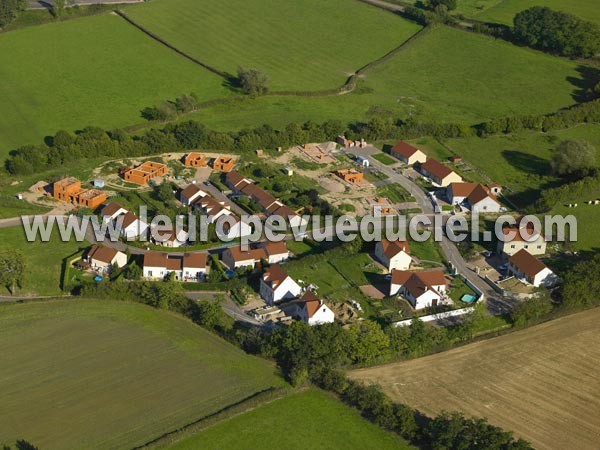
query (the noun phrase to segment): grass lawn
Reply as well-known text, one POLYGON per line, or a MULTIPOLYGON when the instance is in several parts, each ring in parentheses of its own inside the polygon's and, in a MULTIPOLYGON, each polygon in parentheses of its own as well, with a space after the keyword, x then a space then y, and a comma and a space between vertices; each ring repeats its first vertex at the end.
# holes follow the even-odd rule
MULTIPOLYGON (((17 295, 57 295, 62 293, 60 286, 62 263, 63 259, 90 245, 87 241, 79 242, 72 241, 61 242, 59 232, 55 229, 49 242, 41 242, 40 240, 28 243, 22 226, 13 227, 0 229, 0 240, 3 250, 19 251, 24 255, 26 264, 26 271, 23 288, 17 291, 17 295)), ((1 295, 9 295, 9 292, 3 285, 0 289, 1 295)))
POLYGON ((384 93, 393 101, 413 104, 416 111, 441 120, 454 121, 476 121, 496 116, 516 114, 520 115, 547 112, 575 103, 573 96, 579 88, 569 79, 580 80, 582 77, 577 64, 484 36, 443 26, 439 26, 415 39, 393 58, 367 74, 366 83, 377 93, 384 93), (548 93, 541 97, 540 92, 548 93))
POLYGON ((411 448, 408 443, 396 436, 366 421, 355 411, 344 405, 327 393, 315 390, 311 390, 289 396, 218 424, 197 434, 172 445, 168 450, 189 450, 202 448, 235 450, 263 448, 267 450, 285 448, 303 450, 307 448, 361 450, 365 448, 390 449, 406 449, 411 448))
MULTIPOLYGON (((548 133, 524 132, 513 135, 501 135, 483 139, 475 137, 471 138, 451 139, 447 141, 448 146, 455 152, 480 169, 494 181, 510 188, 513 192, 507 192, 508 196, 520 206, 526 206, 537 199, 542 188, 554 186, 561 181, 549 174, 550 170, 549 162, 552 152, 561 141, 569 139, 582 139, 588 141, 600 150, 600 125, 583 125, 569 129, 554 131, 548 133)), ((600 164, 600 151, 598 156, 600 164)))
POLYGON ((341 0, 303 0, 292 2, 282 2, 274 0, 226 0, 219 2, 204 0, 173 0, 152 2, 127 8, 126 13, 135 20, 173 45, 189 53, 209 65, 235 75, 239 66, 257 68, 269 76, 272 90, 315 90, 337 88, 356 70, 391 51, 420 29, 418 25, 373 7, 360 3, 341 0))
POLYGON ((370 156, 374 157, 373 158, 386 165, 391 165, 397 163, 398 161, 390 156, 384 153, 378 153, 370 156))
POLYGON ((576 1, 568 0, 459 0, 459 5, 458 12, 462 12, 469 17, 473 17, 479 20, 502 23, 508 25, 512 25, 514 16, 519 12, 534 6, 546 6, 551 8, 573 14, 587 20, 600 24, 600 9, 596 0, 580 0, 576 1))
POLYGON ((13 443, 18 439, 24 439, 41 448, 64 449, 128 449, 144 443, 169 431, 206 416, 269 387, 282 385, 269 363, 247 355, 230 344, 179 316, 132 303, 95 300, 69 300, 35 303, 4 305, 0 310, 0 338, 3 344, 0 350, 0 388, 3 392, 0 404, 0 443, 13 443))
POLYGON ((223 80, 190 62, 146 36, 117 16, 105 14, 51 24, 31 27, 0 34, 0 117, 0 158, 4 159, 8 151, 16 146, 31 143, 40 143, 43 137, 62 129, 72 130, 91 125, 110 128, 141 122, 140 111, 146 107, 194 90, 203 99, 226 97, 231 92, 223 86, 223 80))
POLYGON ((411 200, 412 198, 409 192, 403 187, 399 184, 395 183, 391 183, 376 187, 376 192, 378 196, 384 197, 389 199, 393 203, 401 203, 406 202, 411 200))

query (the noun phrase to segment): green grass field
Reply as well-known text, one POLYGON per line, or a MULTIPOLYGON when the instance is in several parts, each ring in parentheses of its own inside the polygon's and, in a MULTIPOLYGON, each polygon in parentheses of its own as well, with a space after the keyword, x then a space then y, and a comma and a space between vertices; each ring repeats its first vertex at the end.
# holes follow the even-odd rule
MULTIPOLYGON (((3 250, 10 250, 19 251, 25 256, 26 268, 23 288, 17 291, 17 295, 56 295, 61 294, 60 283, 62 263, 63 259, 90 245, 86 241, 79 243, 74 241, 62 242, 57 230, 53 231, 51 240, 47 242, 36 241, 28 243, 22 225, 14 227, 0 229, 0 240, 3 250)), ((9 291, 2 285, 0 289, 1 295, 9 295, 9 291)))
POLYGON ((172 0, 152 2, 127 8, 126 13, 137 22, 172 44, 215 68, 234 74, 239 66, 256 68, 270 76, 273 90, 315 90, 336 88, 342 85, 351 73, 395 48, 420 29, 418 25, 357 1, 333 0, 304 0, 292 2, 283 2, 275 0, 227 0, 216 2, 205 0, 172 0))
POLYGON ((366 421, 355 411, 344 405, 325 392, 314 390, 310 390, 302 393, 292 395, 263 406, 244 414, 222 422, 193 436, 182 440, 169 447, 169 450, 193 450, 202 448, 209 449, 238 450, 263 448, 267 450, 319 448, 325 450, 352 449, 361 450, 366 448, 381 449, 406 449, 411 448, 405 441, 366 421))
POLYGON ((573 14, 583 19, 600 23, 600 9, 596 0, 580 0, 576 1, 568 0, 459 0, 459 7, 457 12, 461 12, 469 17, 473 17, 479 20, 502 23, 508 25, 512 25, 514 16, 518 13, 533 6, 546 6, 556 10, 562 11, 573 14))
POLYGON ((405 117, 409 115, 425 121, 435 120, 473 124, 494 117, 516 114, 531 114, 546 113, 576 103, 575 99, 581 88, 574 83, 585 84, 578 64, 479 35, 441 26, 421 34, 389 60, 367 72, 361 80, 356 91, 346 95, 315 98, 299 97, 266 97, 210 107, 189 116, 213 128, 221 130, 239 129, 269 123, 275 127, 308 120, 322 121, 335 118, 345 122, 367 120, 373 117, 405 117))
POLYGON ((106 14, 27 28, 0 34, 0 127, 0 158, 4 159, 8 151, 16 146, 31 143, 40 143, 43 137, 60 129, 74 130, 89 125, 105 127, 117 127, 143 122, 139 112, 145 107, 194 91, 203 99, 222 98, 231 92, 222 85, 223 80, 190 62, 146 36, 117 16, 106 14))
POLYGON ((2 394, 0 405, 0 443, 13 443, 18 439, 23 439, 43 449, 129 449, 246 398, 257 392, 282 383, 274 374, 274 369, 264 361, 251 357, 214 335, 179 316, 140 305, 121 302, 85 300, 71 300, 3 306, 0 310, 0 339, 3 344, 0 349, 0 387, 2 394))

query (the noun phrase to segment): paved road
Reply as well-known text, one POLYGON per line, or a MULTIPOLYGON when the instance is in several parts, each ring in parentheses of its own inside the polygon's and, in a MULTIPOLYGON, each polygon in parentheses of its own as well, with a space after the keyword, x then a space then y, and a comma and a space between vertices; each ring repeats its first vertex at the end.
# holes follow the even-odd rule
MULTIPOLYGON (((516 300, 508 299, 502 297, 496 292, 477 274, 470 268, 468 264, 462 256, 454 243, 447 237, 445 233, 441 233, 443 237, 440 243, 440 246, 447 260, 455 267, 457 271, 476 287, 484 294, 487 306, 491 314, 498 315, 510 312, 517 302, 516 300)), ((432 201, 429 197, 416 183, 397 172, 392 168, 369 156, 380 151, 373 147, 362 148, 354 148, 346 149, 346 152, 352 155, 356 155, 367 156, 371 166, 388 176, 390 180, 399 184, 412 194, 425 214, 429 216, 433 215, 434 209, 432 201)))
POLYGON ((225 300, 221 302, 221 306, 224 312, 235 320, 250 326, 255 326, 262 327, 266 325, 262 322, 257 320, 248 314, 236 303, 230 298, 230 296, 222 292, 208 291, 189 291, 185 293, 189 299, 194 300, 204 299, 208 295, 212 295, 213 297, 218 294, 225 294, 225 300))

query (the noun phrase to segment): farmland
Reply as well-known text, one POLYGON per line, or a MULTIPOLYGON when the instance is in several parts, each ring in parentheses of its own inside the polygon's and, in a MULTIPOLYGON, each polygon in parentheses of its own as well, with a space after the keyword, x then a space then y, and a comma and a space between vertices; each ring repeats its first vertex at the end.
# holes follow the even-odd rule
POLYGON ((189 450, 201 448, 236 450, 263 448, 270 450, 285 448, 302 450, 308 448, 361 450, 365 448, 390 449, 406 449, 410 447, 406 442, 368 422, 356 412, 345 406, 324 392, 311 390, 299 394, 295 394, 260 407, 252 411, 220 423, 213 427, 172 445, 168 450, 189 450))
POLYGON ((282 384, 274 374, 274 369, 265 362, 249 356, 212 334, 178 316, 140 305, 118 302, 86 300, 71 300, 3 306, 0 310, 0 336, 3 343, 0 353, 0 387, 3 399, 0 405, 0 443, 13 443, 18 439, 24 439, 41 448, 64 449, 128 449, 212 413, 270 387, 282 384))
POLYGON ((462 12, 466 15, 483 21, 496 22, 508 25, 512 25, 514 16, 519 12, 533 6, 546 6, 558 10, 573 14, 584 19, 600 23, 600 12, 596 0, 581 0, 577 1, 565 0, 459 0, 460 7, 458 12, 462 12))
POLYGON ((226 97, 230 91, 222 86, 223 80, 188 61, 149 38, 117 16, 108 14, 71 20, 59 23, 31 27, 0 34, 0 96, 3 100, 0 105, 0 156, 3 160, 8 151, 18 145, 41 142, 42 138, 61 129, 73 130, 89 125, 111 128, 142 122, 140 112, 144 107, 194 91, 203 99, 226 97))
MULTIPOLYGON (((73 241, 62 242, 57 231, 55 229, 49 242, 42 242, 38 240, 34 242, 27 242, 22 225, 13 227, 0 229, 0 240, 3 250, 19 251, 25 256, 26 268, 23 287, 17 291, 17 295, 54 295, 61 294, 60 283, 62 260, 84 248, 89 245, 85 242, 80 243, 73 241)), ((2 286, 0 295, 9 295, 8 291, 2 286)))
POLYGON ((230 130, 269 123, 275 126, 283 126, 289 122, 311 120, 320 121, 335 118, 345 121, 363 120, 379 116, 414 117, 429 121, 434 120, 474 124, 486 119, 500 116, 545 113, 576 103, 574 99, 588 81, 583 79, 583 69, 575 63, 516 46, 484 36, 441 26, 423 32, 388 60, 366 72, 354 92, 346 95, 314 98, 298 97, 266 97, 206 108, 189 116, 215 129, 230 130))
POLYGON ((336 88, 342 85, 353 72, 372 61, 383 56, 420 29, 418 25, 357 1, 331 0, 324 1, 308 0, 290 2, 251 0, 229 0, 218 2, 206 0, 173 0, 152 2, 127 8, 127 15, 171 44, 214 67, 234 75, 239 66, 257 68, 270 77, 273 90, 295 90, 310 91, 336 88))
POLYGON ((597 413, 600 409, 600 381, 596 375, 597 362, 600 357, 600 334, 596 325, 600 319, 600 309, 592 310, 559 319, 504 336, 468 345, 442 353, 410 361, 351 372, 351 377, 381 384, 385 391, 397 401, 405 403, 431 415, 447 410, 459 410, 469 415, 488 417, 491 423, 505 428, 528 440, 538 449, 564 448, 597 449, 597 437, 600 432, 600 421, 597 413))

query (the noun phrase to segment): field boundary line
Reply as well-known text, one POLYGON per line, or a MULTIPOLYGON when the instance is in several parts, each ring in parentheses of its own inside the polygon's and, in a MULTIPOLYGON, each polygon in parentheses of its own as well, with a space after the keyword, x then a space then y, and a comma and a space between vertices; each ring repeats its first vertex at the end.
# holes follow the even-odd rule
POLYGON ((245 413, 263 405, 273 402, 286 396, 290 393, 289 389, 278 387, 269 387, 269 388, 256 392, 236 402, 226 406, 215 412, 195 420, 178 428, 163 434, 143 444, 131 448, 130 450, 146 450, 164 448, 167 444, 172 444, 220 422, 245 413))

